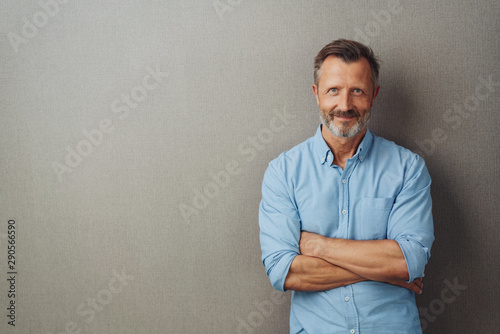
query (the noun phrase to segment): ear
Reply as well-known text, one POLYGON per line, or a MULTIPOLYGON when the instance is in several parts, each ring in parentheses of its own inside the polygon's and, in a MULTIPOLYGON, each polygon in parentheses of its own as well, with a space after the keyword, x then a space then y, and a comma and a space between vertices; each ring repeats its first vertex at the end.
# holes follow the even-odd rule
POLYGON ((374 102, 378 94, 380 87, 381 86, 377 86, 374 90, 372 101, 371 106, 372 108, 374 104, 374 102))
POLYGON ((318 89, 317 85, 313 85, 312 88, 314 94, 317 102, 318 107, 320 104, 318 94, 318 89))

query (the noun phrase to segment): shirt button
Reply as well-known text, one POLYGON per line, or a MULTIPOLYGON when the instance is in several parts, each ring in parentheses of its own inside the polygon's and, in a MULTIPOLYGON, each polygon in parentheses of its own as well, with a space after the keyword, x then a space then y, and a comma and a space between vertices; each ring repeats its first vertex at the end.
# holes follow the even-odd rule
POLYGON ((351 329, 350 332, 352 334, 354 334, 356 331, 353 329, 351 329))
POLYGON ((344 185, 346 183, 346 179, 343 179, 342 182, 344 185))
POLYGON ((342 210, 342 214, 344 214, 344 216, 347 212, 347 210, 342 210))
POLYGON ((347 302, 350 300, 348 296, 346 296, 345 299, 346 303, 347 302))

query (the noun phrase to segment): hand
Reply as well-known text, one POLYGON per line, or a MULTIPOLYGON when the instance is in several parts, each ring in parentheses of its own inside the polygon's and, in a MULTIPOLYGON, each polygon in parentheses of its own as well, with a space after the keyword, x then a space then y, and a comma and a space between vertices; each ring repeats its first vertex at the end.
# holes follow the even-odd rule
POLYGON ((387 282, 387 283, 405 288, 415 292, 415 293, 420 294, 422 293, 423 285, 422 278, 417 278, 412 282, 408 283, 404 281, 395 281, 387 282))
POLYGON ((302 231, 300 240, 299 245, 301 255, 305 255, 315 257, 320 257, 321 252, 324 248, 324 242, 326 237, 310 232, 302 231))

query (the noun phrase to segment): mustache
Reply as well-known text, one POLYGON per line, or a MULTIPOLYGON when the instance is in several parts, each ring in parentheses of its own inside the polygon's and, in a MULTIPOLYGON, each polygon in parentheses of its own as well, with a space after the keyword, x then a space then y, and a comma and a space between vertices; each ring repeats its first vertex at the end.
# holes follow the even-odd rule
POLYGON ((346 111, 338 110, 331 110, 333 111, 329 112, 329 116, 344 117, 357 117, 357 118, 361 117, 360 113, 355 110, 351 109, 346 111))

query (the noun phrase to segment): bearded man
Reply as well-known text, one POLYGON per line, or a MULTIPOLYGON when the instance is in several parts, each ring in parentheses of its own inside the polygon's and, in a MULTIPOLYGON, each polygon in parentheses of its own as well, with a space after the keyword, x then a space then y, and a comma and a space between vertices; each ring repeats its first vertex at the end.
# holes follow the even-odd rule
POLYGON ((263 264, 274 288, 281 291, 292 290, 290 317, 290 333, 347 333, 351 334, 422 333, 414 293, 421 293, 425 266, 429 260, 431 246, 434 240, 430 190, 431 179, 424 162, 418 155, 392 142, 372 134, 367 127, 372 108, 380 88, 378 84, 379 64, 371 49, 356 41, 340 39, 325 46, 315 58, 313 92, 319 107, 321 123, 315 135, 271 161, 264 176, 259 214, 260 238, 263 264))

